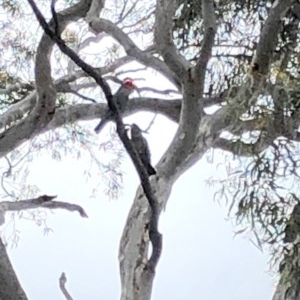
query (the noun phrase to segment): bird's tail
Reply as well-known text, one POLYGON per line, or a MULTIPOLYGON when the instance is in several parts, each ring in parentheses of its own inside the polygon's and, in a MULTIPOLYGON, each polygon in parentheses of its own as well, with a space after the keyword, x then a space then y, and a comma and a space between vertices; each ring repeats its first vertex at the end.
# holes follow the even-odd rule
POLYGON ((147 172, 149 176, 154 175, 156 174, 156 170, 150 165, 152 164, 147 164, 147 169, 146 167, 147 171, 147 172))
POLYGON ((101 131, 108 121, 106 119, 102 119, 99 123, 95 128, 94 130, 97 135, 100 131, 101 131))

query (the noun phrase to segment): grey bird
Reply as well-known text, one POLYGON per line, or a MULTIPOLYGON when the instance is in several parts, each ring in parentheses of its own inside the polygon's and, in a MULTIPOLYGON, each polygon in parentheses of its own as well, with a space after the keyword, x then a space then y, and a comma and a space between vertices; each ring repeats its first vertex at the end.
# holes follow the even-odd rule
MULTIPOLYGON (((129 96, 136 88, 131 78, 127 78, 125 79, 124 79, 121 85, 121 86, 114 95, 113 98, 120 112, 121 113, 125 111, 129 98, 129 96)), ((94 130, 98 134, 108 122, 112 120, 113 118, 114 113, 108 108, 104 116, 94 130)))
POLYGON ((143 136, 141 130, 136 124, 132 124, 131 127, 131 140, 145 168, 149 176, 156 174, 156 170, 152 167, 151 162, 151 155, 147 141, 143 136))

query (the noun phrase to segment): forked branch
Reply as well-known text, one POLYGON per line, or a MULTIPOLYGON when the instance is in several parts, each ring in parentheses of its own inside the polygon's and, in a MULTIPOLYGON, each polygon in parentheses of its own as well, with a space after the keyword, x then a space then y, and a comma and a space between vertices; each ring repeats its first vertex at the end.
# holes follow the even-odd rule
POLYGON ((136 169, 139 175, 144 192, 148 200, 152 212, 149 224, 149 234, 152 245, 152 253, 147 265, 148 269, 154 272, 161 253, 162 241, 161 235, 158 231, 158 212, 157 201, 152 190, 147 171, 131 141, 128 137, 118 108, 113 98, 110 88, 106 82, 95 69, 83 61, 73 50, 69 48, 59 35, 54 32, 47 23, 44 17, 39 10, 33 0, 28 0, 39 22, 46 34, 56 43, 60 50, 76 63, 80 68, 93 78, 102 89, 105 95, 109 108, 114 112, 114 116, 117 126, 117 132, 119 137, 133 162, 136 169))

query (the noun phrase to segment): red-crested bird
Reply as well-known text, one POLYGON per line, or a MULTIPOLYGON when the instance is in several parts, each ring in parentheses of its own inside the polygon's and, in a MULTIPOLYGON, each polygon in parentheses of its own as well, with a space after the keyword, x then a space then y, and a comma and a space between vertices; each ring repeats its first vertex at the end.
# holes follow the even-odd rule
MULTIPOLYGON (((118 108, 120 113, 124 112, 126 108, 129 98, 129 96, 136 88, 131 78, 127 78, 125 79, 124 79, 121 85, 121 86, 113 96, 114 101, 118 108)), ((114 113, 108 108, 104 116, 99 123, 94 129, 97 134, 101 131, 106 124, 107 123, 113 119, 114 113)))
POLYGON ((143 136, 141 130, 136 124, 132 124, 131 127, 131 140, 147 172, 149 176, 156 174, 156 170, 152 167, 151 162, 151 155, 147 141, 143 136))

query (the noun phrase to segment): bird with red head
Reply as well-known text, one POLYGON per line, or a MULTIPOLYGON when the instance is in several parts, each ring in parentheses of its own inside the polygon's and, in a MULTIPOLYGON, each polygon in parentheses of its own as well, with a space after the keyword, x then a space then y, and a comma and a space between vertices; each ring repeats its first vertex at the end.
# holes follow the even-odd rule
POLYGON ((134 81, 130 78, 125 78, 122 82, 122 86, 123 86, 129 89, 133 89, 131 90, 137 89, 137 88, 133 82, 134 81))
MULTIPOLYGON (((114 101, 117 106, 120 113, 124 112, 126 108, 129 98, 130 94, 132 94, 134 90, 138 89, 137 88, 133 82, 134 81, 130 78, 125 78, 122 82, 121 86, 113 96, 114 101)), ((113 117, 113 113, 112 111, 108 109, 105 115, 101 120, 94 130, 95 130, 96 133, 99 133, 106 124, 107 122, 111 121, 113 117)))

